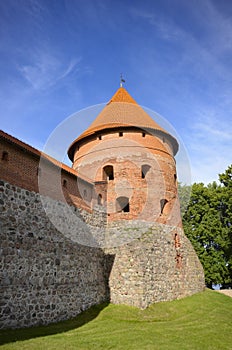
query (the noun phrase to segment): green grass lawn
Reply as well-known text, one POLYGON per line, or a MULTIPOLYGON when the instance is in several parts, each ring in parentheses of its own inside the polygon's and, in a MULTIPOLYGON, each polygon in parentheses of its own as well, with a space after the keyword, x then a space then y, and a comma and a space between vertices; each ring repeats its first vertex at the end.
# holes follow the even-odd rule
POLYGON ((5 330, 0 332, 0 349, 41 350, 51 350, 56 349, 67 350, 76 349, 80 350, 117 349, 122 350, 165 349, 170 350, 175 349, 182 350, 193 349, 201 350, 205 349, 214 350, 232 350, 232 298, 210 290, 206 291, 184 299, 175 301, 155 304, 143 311, 132 307, 107 304, 94 307, 83 313, 74 319, 44 327, 39 327, 17 330, 5 330))

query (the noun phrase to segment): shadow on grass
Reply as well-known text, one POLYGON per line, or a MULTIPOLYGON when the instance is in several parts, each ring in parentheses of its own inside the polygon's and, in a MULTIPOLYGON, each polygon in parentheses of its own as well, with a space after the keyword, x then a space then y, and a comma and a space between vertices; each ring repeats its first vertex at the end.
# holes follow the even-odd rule
POLYGON ((47 336, 72 330, 80 327, 86 324, 96 318, 99 314, 109 303, 106 303, 94 306, 89 309, 83 312, 74 318, 69 320, 51 324, 44 326, 39 326, 28 328, 18 329, 0 330, 0 345, 13 342, 27 340, 34 338, 47 336))

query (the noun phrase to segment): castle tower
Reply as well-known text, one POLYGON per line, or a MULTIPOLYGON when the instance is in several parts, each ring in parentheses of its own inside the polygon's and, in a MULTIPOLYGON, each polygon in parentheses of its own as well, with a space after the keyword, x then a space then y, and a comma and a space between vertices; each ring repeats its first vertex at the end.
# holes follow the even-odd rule
POLYGON ((129 94, 124 87, 120 87, 111 99, 90 126, 73 142, 68 151, 69 157, 73 163, 73 168, 81 175, 88 176, 93 182, 106 182, 106 196, 103 187, 97 192, 97 203, 105 206, 108 214, 108 221, 141 219, 147 221, 165 223, 180 226, 181 223, 177 193, 177 178, 175 161, 174 157, 178 150, 178 144, 176 139, 155 122, 137 103, 129 94))
POLYGON ((79 136, 70 146, 68 154, 73 163, 73 167, 80 176, 88 176, 96 185, 97 203, 106 207, 108 222, 106 236, 110 243, 105 245, 105 253, 113 255, 114 261, 109 279, 110 301, 116 304, 126 304, 144 308, 155 302, 160 301, 172 300, 193 294, 204 289, 204 275, 202 267, 191 244, 184 234, 182 227, 177 190, 177 183, 176 166, 174 157, 178 150, 178 143, 176 139, 154 121, 136 102, 125 89, 121 86, 86 131, 79 136))

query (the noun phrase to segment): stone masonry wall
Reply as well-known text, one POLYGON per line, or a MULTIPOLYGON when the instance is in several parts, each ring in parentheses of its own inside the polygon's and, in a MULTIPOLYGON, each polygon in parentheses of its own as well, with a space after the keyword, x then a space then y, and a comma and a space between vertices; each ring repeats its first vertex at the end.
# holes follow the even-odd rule
POLYGON ((190 242, 185 235, 182 229, 160 224, 132 221, 123 225, 121 223, 115 224, 118 236, 124 234, 125 242, 127 238, 128 243, 107 251, 115 255, 114 265, 111 272, 109 281, 111 302, 117 304, 125 304, 143 308, 147 307, 153 303, 163 301, 168 301, 185 297, 204 290, 205 286, 204 274, 202 266, 190 242), (125 238, 125 232, 127 232, 127 236, 125 238), (133 235, 135 239, 132 241, 133 235))
POLYGON ((205 285, 203 269, 192 246, 181 228, 138 220, 118 222, 106 227, 106 213, 102 210, 89 212, 17 187, 4 181, 0 181, 0 213, 1 217, 0 228, 0 284, 0 328, 15 328, 49 323, 73 317, 93 305, 109 300, 113 303, 132 305, 143 309, 155 302, 172 300, 190 295, 203 290, 205 285))
POLYGON ((93 225, 104 225, 105 219, 104 215, 93 215, 49 198, 43 198, 43 205, 39 194, 17 187, 6 182, 0 180, 0 239, 1 243, 0 254, 0 304, 1 308, 0 315, 0 328, 15 328, 49 323, 70 318, 93 305, 103 302, 109 298, 108 279, 107 273, 109 273, 111 264, 101 249, 79 244, 84 239, 88 239, 87 243, 91 243, 92 236, 88 226, 84 222, 83 217, 93 225), (45 212, 43 206, 56 213, 60 213, 60 223, 55 227, 45 212), (67 210, 72 212, 74 216, 70 215, 69 223, 65 214, 67 210), (70 232, 67 227, 71 227, 70 232))

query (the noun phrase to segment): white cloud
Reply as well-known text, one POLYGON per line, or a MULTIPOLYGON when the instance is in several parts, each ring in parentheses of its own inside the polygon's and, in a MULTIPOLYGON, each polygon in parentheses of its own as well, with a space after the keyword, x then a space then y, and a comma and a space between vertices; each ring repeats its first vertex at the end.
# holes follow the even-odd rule
POLYGON ((54 85, 59 81, 64 79, 72 73, 73 75, 78 69, 78 65, 82 58, 77 59, 73 59, 67 62, 61 57, 57 54, 53 54, 48 50, 42 50, 42 49, 28 56, 31 57, 30 63, 19 66, 19 70, 24 78, 33 88, 37 90, 42 89, 46 89, 54 85))
POLYGON ((215 6, 212 1, 208 0, 200 3, 204 10, 203 14, 201 11, 196 12, 199 14, 202 13, 202 20, 205 19, 205 14, 207 14, 207 21, 205 21, 210 31, 211 35, 210 34, 211 39, 208 43, 208 49, 211 49, 212 54, 216 50, 216 54, 221 54, 227 51, 232 49, 232 25, 231 18, 225 13, 220 12, 215 6))
POLYGON ((196 183, 202 182, 206 184, 211 183, 214 181, 218 181, 218 174, 223 173, 228 167, 232 162, 228 162, 228 158, 222 155, 216 154, 212 154, 208 157, 206 157, 203 153, 201 157, 193 159, 192 164, 192 182, 198 182, 196 183))
POLYGON ((193 182, 202 182, 207 183, 218 180, 218 174, 224 172, 232 162, 231 150, 232 150, 232 120, 226 120, 224 116, 219 114, 217 111, 207 110, 201 111, 198 116, 194 118, 188 133, 188 137, 186 141, 188 147, 192 165, 192 174, 193 182))
POLYGON ((228 71, 227 66, 223 59, 224 54, 232 53, 232 23, 231 18, 227 18, 218 12, 211 1, 207 0, 203 1, 197 1, 197 5, 191 2, 187 3, 181 7, 182 11, 187 10, 193 14, 193 23, 189 25, 188 29, 183 26, 183 23, 177 20, 176 21, 165 13, 152 11, 150 12, 140 8, 132 7, 130 11, 131 15, 139 20, 143 20, 151 25, 155 31, 160 37, 160 39, 168 41, 173 45, 174 44, 180 57, 178 61, 175 65, 175 69, 180 71, 181 69, 190 68, 190 71, 196 71, 196 76, 204 78, 207 76, 208 79, 213 78, 215 74, 226 81, 232 79, 232 70, 228 71), (196 33, 193 28, 197 28, 202 30, 202 34, 196 33))
POLYGON ((130 9, 130 12, 132 16, 140 19, 143 19, 156 29, 157 31, 163 39, 170 40, 178 40, 183 39, 184 35, 185 35, 181 28, 176 25, 170 18, 164 17, 161 15, 157 13, 153 12, 149 12, 145 10, 143 10, 139 9, 135 7, 130 9))
POLYGON ((232 123, 229 119, 225 119, 225 116, 220 116, 217 112, 209 111, 205 111, 200 113, 197 119, 192 123, 192 127, 195 137, 202 140, 206 140, 208 142, 216 141, 216 143, 223 143, 229 140, 230 142, 232 139, 232 123), (227 124, 223 123, 223 119, 225 123, 227 124))

